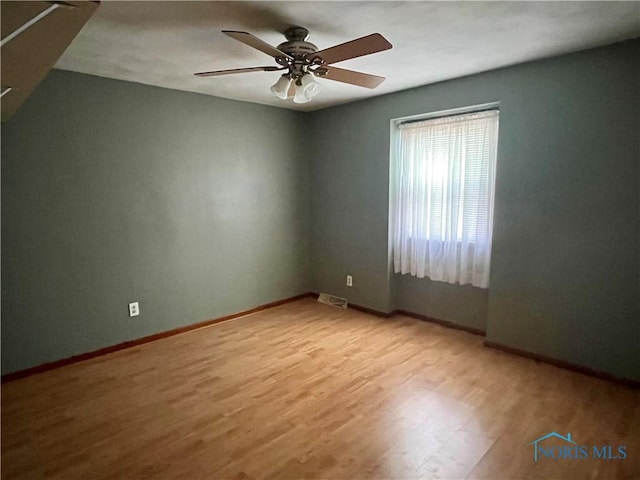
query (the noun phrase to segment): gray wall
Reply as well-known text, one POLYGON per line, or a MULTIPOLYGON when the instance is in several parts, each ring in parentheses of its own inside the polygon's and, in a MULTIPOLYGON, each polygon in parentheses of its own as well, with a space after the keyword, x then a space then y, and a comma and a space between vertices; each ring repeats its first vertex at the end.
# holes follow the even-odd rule
POLYGON ((394 276, 392 280, 392 286, 394 302, 394 308, 422 314, 435 319, 445 320, 462 326, 486 332, 486 327, 489 290, 477 288, 470 285, 451 284, 444 282, 432 281, 427 278, 419 278, 406 274, 394 276))
POLYGON ((244 309, 309 291, 309 231, 308 162, 291 138, 304 130, 304 114, 273 108, 54 70, 11 121, 2 125, 2 371, 6 373, 244 309), (140 301, 141 316, 128 318, 127 303, 140 301))
POLYGON ((310 115, 316 143, 312 160, 312 268, 315 290, 347 297, 351 302, 382 311, 404 309, 486 330, 488 340, 631 378, 640 379, 640 276, 639 129, 640 41, 635 41, 530 63, 323 110, 310 115), (388 230, 389 123, 392 118, 486 103, 499 101, 501 110, 491 282, 489 291, 394 275, 390 272, 388 230), (354 288, 345 287, 345 274, 354 275, 354 288))

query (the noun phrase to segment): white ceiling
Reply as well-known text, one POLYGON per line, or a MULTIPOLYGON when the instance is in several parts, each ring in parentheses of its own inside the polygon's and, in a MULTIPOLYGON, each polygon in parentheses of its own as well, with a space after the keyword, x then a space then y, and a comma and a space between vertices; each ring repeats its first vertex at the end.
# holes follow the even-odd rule
POLYGON ((58 62, 56 68, 163 87, 300 110, 312 110, 546 57, 593 47, 640 36, 640 2, 350 2, 310 1, 288 2, 271 1, 253 2, 133 2, 103 1, 100 7, 58 62), (311 33, 309 40, 321 49, 378 31, 395 46, 392 50, 343 62, 336 66, 384 76, 388 79, 374 91, 321 78, 322 91, 310 104, 299 105, 274 98, 268 89, 278 78, 279 72, 259 72, 212 78, 194 77, 193 72, 276 64, 272 58, 222 34, 221 29, 248 31, 275 46, 285 40, 281 32, 291 25, 305 26, 311 33))

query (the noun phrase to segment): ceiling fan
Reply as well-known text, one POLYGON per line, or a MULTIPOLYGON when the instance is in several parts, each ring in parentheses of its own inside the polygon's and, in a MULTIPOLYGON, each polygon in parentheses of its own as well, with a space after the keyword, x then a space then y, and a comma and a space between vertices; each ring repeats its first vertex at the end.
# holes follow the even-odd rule
POLYGON ((277 97, 285 100, 292 97, 295 103, 306 103, 319 93, 320 84, 314 80, 315 76, 372 89, 384 81, 385 77, 378 76, 332 66, 334 63, 390 49, 392 45, 378 32, 354 40, 321 50, 307 40, 309 36, 308 30, 302 27, 290 27, 284 33, 286 41, 275 47, 247 32, 222 30, 223 33, 274 58, 278 66, 266 66, 232 69, 194 73, 200 77, 209 77, 240 73, 263 71, 286 71, 271 88, 271 92, 277 97))

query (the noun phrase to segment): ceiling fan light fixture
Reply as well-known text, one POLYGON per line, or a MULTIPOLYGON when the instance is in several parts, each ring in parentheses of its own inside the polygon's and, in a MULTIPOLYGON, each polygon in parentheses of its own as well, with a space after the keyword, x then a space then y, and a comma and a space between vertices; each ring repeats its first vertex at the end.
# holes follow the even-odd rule
POLYGON ((282 75, 274 85, 270 87, 270 90, 277 98, 285 100, 287 99, 288 93, 292 79, 287 75, 282 75))
POLYGON ((307 96, 311 99, 315 97, 319 93, 321 89, 321 85, 316 81, 311 73, 306 73, 301 79, 301 85, 304 92, 306 96, 307 96))
POLYGON ((321 88, 320 84, 316 81, 310 73, 309 73, 302 76, 296 83, 295 90, 295 94, 293 99, 294 103, 300 104, 309 102, 320 92, 321 88))
POLYGON ((311 101, 311 97, 307 96, 304 92, 302 88, 300 86, 296 85, 295 94, 293 98, 293 102, 297 104, 302 104, 307 103, 311 101))

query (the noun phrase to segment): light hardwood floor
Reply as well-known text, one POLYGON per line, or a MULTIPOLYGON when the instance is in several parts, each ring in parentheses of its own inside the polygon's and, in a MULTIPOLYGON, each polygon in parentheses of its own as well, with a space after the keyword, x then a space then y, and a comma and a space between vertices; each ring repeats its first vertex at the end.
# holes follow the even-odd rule
POLYGON ((640 478, 640 396, 639 391, 482 347, 482 337, 401 316, 386 320, 352 310, 339 310, 305 299, 263 312, 5 384, 2 389, 2 478, 118 479, 311 478, 339 479, 372 478, 568 478, 640 478), (625 460, 573 459, 533 461, 532 440, 551 431, 570 434, 580 444, 626 445, 628 456, 625 460))

